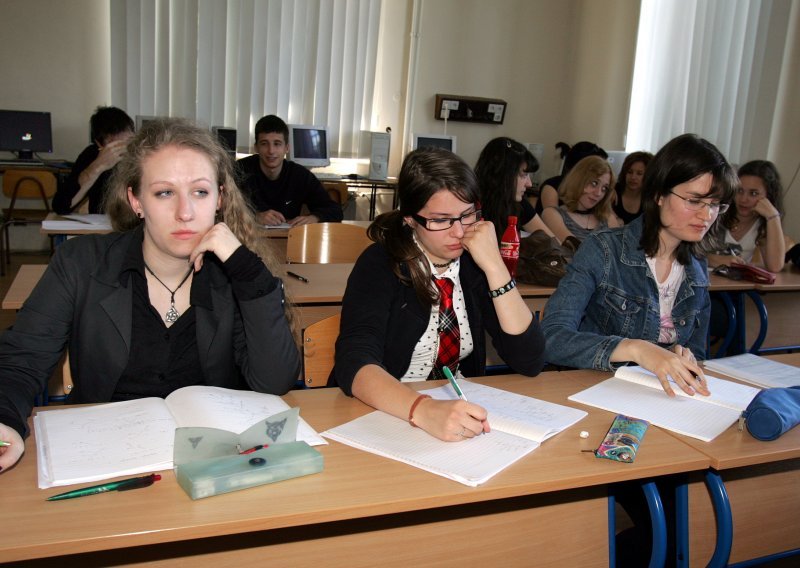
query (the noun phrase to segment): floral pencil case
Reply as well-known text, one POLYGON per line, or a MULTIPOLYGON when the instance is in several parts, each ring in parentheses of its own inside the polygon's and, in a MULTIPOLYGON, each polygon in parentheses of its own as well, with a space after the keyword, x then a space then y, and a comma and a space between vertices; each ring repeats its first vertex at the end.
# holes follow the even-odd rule
POLYGON ((639 446, 649 425, 647 421, 622 415, 617 415, 604 439, 594 453, 596 457, 629 463, 634 461, 639 446))

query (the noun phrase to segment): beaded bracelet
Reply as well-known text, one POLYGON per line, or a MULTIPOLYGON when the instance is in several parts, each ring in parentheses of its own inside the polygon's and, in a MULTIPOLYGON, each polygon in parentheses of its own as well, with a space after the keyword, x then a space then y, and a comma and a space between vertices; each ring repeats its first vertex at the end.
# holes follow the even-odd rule
POLYGON ((511 279, 508 283, 501 287, 497 289, 489 291, 489 295, 491 298, 495 298, 504 294, 508 292, 516 287, 516 283, 514 279, 511 279))
POLYGON ((420 394, 415 400, 412 404, 409 411, 408 421, 413 427, 418 428, 413 419, 413 414, 416 408, 421 401, 426 398, 431 398, 430 395, 420 394))

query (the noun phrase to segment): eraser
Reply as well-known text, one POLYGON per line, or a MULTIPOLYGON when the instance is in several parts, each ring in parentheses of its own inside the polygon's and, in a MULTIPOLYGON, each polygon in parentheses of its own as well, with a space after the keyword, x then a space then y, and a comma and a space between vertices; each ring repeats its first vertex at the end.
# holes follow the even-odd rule
POLYGON ((580 438, 585 439, 587 439, 589 436, 589 432, 587 431, 581 431, 580 434, 580 438))

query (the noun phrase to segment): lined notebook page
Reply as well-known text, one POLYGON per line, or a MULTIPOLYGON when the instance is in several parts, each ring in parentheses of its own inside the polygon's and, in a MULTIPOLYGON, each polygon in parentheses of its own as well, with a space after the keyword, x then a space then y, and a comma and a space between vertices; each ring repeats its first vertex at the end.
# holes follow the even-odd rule
POLYGON ((766 388, 787 387, 800 385, 800 368, 761 357, 750 353, 706 361, 704 367, 766 388))
MULTIPOLYGON (((444 442, 417 428, 413 428, 405 421, 377 411, 322 433, 326 437, 357 448, 408 464, 471 486, 479 485, 534 450, 544 440, 574 424, 588 414, 584 411, 467 381, 460 381, 461 388, 468 400, 487 409, 491 433, 458 442, 444 442)), ((458 398, 450 385, 421 391, 439 400, 454 400, 458 398)))
POLYGON ((705 441, 710 441, 736 422, 741 411, 714 404, 690 397, 668 397, 661 388, 656 389, 619 378, 613 377, 569 397, 570 400, 596 407, 612 412, 646 420, 652 424, 672 431, 705 441))
MULTIPOLYGON (((587 415, 585 411, 549 402, 465 380, 459 382, 465 396, 470 402, 480 405, 488 411, 488 419, 492 429, 524 437, 541 443, 552 436, 574 424, 587 415)), ((440 400, 455 400, 459 398, 448 384, 440 387, 421 392, 440 400)))
POLYGON ((460 442, 445 442, 435 438, 419 428, 413 428, 406 422, 380 411, 376 411, 324 432, 323 436, 374 454, 402 462, 470 486, 479 485, 537 448, 540 444, 535 441, 497 431, 460 442))
MULTIPOLYGON (((740 411, 744 410, 760 389, 711 376, 705 375, 710 396, 706 396, 698 394, 691 396, 686 393, 670 378, 673 390, 678 396, 696 399, 712 404, 716 404, 740 411)), ((663 393, 663 389, 656 375, 639 366, 627 366, 617 369, 615 376, 623 379, 650 387, 663 393)))

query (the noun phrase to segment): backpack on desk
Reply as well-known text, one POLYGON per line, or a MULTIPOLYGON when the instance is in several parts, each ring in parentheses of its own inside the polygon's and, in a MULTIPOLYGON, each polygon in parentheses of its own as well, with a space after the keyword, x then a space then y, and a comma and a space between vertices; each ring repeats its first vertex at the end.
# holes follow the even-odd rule
POLYGON ((519 282, 551 287, 555 287, 566 272, 566 266, 572 260, 573 254, 572 250, 559 244, 556 238, 548 236, 544 231, 538 230, 520 241, 520 255, 517 267, 516 278, 519 282))

